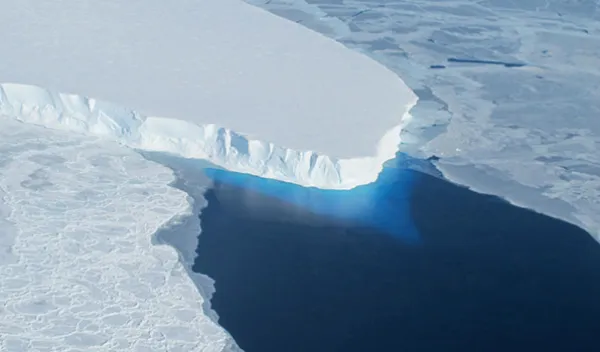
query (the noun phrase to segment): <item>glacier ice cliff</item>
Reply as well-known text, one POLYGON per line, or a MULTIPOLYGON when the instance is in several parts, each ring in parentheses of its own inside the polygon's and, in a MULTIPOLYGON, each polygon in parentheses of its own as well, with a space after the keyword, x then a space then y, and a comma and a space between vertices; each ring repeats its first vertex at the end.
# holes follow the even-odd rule
MULTIPOLYGON (((381 170, 384 162, 394 157, 398 149, 401 129, 410 119, 409 108, 399 119, 399 124, 385 133, 378 144, 376 155, 369 157, 337 158, 310 151, 292 150, 269 142, 251 138, 214 124, 201 125, 188 121, 162 117, 144 116, 134 110, 120 107, 113 104, 73 94, 54 93, 42 88, 28 85, 6 83, 0 85, 0 114, 17 118, 21 121, 51 128, 104 137, 131 148, 149 151, 168 152, 182 157, 204 159, 229 170, 320 188, 347 189, 374 181, 381 170)), ((343 138, 345 126, 337 131, 331 131, 332 140, 343 138)), ((416 98, 412 98, 411 106, 416 102, 416 98)))

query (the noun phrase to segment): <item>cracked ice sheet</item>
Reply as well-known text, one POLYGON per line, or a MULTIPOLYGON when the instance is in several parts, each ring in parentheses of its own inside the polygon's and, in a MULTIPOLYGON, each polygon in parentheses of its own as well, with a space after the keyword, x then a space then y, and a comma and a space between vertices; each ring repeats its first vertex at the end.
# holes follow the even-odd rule
POLYGON ((172 247, 151 244, 153 234, 172 219, 186 215, 191 210, 187 195, 169 186, 174 179, 169 169, 143 159, 139 154, 115 144, 25 124, 0 116, 3 127, 0 131, 0 211, 8 215, 0 230, 3 245, 9 244, 11 260, 3 250, 0 257, 0 351, 11 351, 218 351, 237 348, 227 333, 203 314, 203 299, 172 247))
POLYGON ((247 0, 252 3, 334 38, 352 48, 366 53, 397 73, 419 95, 420 101, 411 112, 414 118, 403 132, 402 141, 411 141, 400 149, 417 156, 435 155, 441 158, 437 165, 447 178, 482 192, 498 195, 514 203, 575 223, 600 238, 600 129, 600 9, 597 1, 532 0, 528 1, 493 0, 483 1, 387 1, 315 0, 301 1, 279 0, 247 0), (524 63, 522 68, 509 68, 499 65, 447 63, 450 57, 524 63), (430 69, 430 65, 446 65, 445 69, 430 69))

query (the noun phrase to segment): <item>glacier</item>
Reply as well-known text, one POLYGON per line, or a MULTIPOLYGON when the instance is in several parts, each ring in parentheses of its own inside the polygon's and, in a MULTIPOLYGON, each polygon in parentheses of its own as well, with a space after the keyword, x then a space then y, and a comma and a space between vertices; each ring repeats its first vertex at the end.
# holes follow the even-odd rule
POLYGON ((103 134, 135 148, 168 151, 188 157, 205 158, 230 169, 316 187, 346 189, 375 180, 383 162, 394 157, 399 143, 399 129, 409 118, 409 110, 416 102, 416 96, 397 75, 367 56, 349 50, 337 42, 299 25, 237 0, 180 1, 170 4, 162 0, 38 1, 3 1, 0 22, 2 54, 0 62, 0 80, 3 84, 2 109, 8 115, 20 115, 26 121, 75 130, 103 134))
POLYGON ((164 152, 191 159, 205 159, 230 170, 321 188, 346 189, 375 180, 384 162, 401 150, 418 157, 437 156, 437 165, 446 178, 483 192, 499 195, 509 201, 578 224, 600 239, 600 176, 598 108, 598 7, 594 1, 566 2, 547 0, 522 3, 499 0, 480 1, 414 2, 337 0, 247 0, 258 8, 235 0, 180 0, 172 4, 162 0, 21 0, 0 2, 0 247, 0 350, 130 351, 161 350, 239 351, 232 337, 218 325, 218 317, 210 308, 211 280, 189 271, 192 243, 186 235, 177 238, 178 248, 161 245, 161 237, 200 233, 197 217, 202 208, 205 179, 191 185, 197 194, 181 193, 169 166, 147 160, 134 151, 164 152), (463 57, 525 64, 516 68, 480 66, 448 60, 463 57))

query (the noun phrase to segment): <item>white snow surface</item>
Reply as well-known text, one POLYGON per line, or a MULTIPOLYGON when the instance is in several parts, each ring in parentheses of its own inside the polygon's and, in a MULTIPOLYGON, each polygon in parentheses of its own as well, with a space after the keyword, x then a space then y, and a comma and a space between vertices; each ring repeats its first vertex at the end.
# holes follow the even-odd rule
POLYGON ((412 120, 402 131, 402 151, 418 157, 438 156, 437 166, 446 178, 479 191, 500 196, 513 203, 578 224, 600 240, 600 33, 600 3, 596 0, 489 0, 413 1, 379 0, 247 0, 274 13, 320 32, 376 59, 401 76, 420 99, 411 112, 412 120), (489 60, 526 64, 522 67, 506 67, 502 65, 448 63, 448 58, 489 60), (446 69, 431 69, 429 65, 445 65, 446 69))
POLYGON ((4 82, 1 107, 7 115, 18 115, 25 121, 111 137, 131 147, 172 152, 186 157, 205 158, 230 169, 312 186, 327 188, 349 188, 375 180, 383 162, 395 156, 399 142, 399 129, 409 116, 408 111, 416 102, 416 97, 398 76, 377 62, 322 35, 238 0, 86 0, 22 0, 16 1, 0 0, 0 82, 4 82))
POLYGON ((3 215, 0 221, 0 350, 8 352, 27 351, 186 351, 240 351, 234 341, 215 321, 215 316, 205 300, 212 287, 195 285, 202 275, 191 273, 189 266, 171 246, 161 245, 153 241, 153 235, 187 223, 186 230, 196 234, 200 231, 196 214, 190 196, 168 185, 175 179, 170 169, 145 159, 136 152, 101 139, 74 135, 70 132, 53 131, 0 116, 0 211, 3 215))

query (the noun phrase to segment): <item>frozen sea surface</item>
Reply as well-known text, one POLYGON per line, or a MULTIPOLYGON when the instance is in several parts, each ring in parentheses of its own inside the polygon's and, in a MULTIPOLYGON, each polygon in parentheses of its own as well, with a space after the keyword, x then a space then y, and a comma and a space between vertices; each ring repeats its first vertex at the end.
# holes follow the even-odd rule
POLYGON ((399 74, 419 96, 419 102, 412 112, 411 124, 402 131, 403 151, 422 157, 435 155, 440 158, 437 165, 447 178, 486 193, 496 194, 512 202, 581 225, 598 239, 600 232, 600 134, 600 6, 595 0, 572 1, 556 0, 509 1, 505 0, 469 1, 308 0, 304 1, 270 0, 249 0, 249 2, 336 39, 353 49, 366 53, 399 74))
POLYGON ((0 350, 9 352, 26 351, 206 351, 239 350, 228 334, 216 324, 195 282, 200 277, 189 272, 175 249, 154 240, 154 233, 164 233, 187 224, 197 233, 198 221, 186 222, 194 208, 188 195, 168 185, 175 179, 170 169, 148 161, 137 153, 114 143, 25 124, 0 116, 0 262, 0 350))

